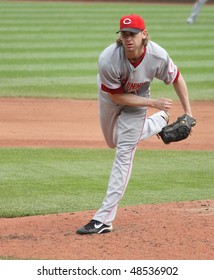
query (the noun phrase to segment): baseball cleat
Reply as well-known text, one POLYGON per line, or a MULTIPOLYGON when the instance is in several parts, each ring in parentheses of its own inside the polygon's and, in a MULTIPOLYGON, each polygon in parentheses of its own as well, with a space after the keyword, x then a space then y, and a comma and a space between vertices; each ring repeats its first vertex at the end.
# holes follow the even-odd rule
POLYGON ((168 125, 170 116, 169 113, 166 111, 159 111, 158 113, 166 122, 168 125))
POLYGON ((109 226, 104 224, 100 222, 95 220, 91 220, 89 223, 83 226, 78 229, 77 229, 76 233, 79 234, 99 234, 111 232, 113 229, 112 225, 109 226))
POLYGON ((188 24, 193 24, 195 20, 191 18, 188 18, 187 21, 188 24))

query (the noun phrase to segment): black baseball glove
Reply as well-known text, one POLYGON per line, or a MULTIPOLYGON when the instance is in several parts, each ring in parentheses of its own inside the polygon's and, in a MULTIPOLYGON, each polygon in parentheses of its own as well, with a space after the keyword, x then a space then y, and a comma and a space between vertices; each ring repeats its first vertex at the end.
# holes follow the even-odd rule
POLYGON ((177 142, 185 139, 190 135, 191 127, 192 127, 196 125, 196 119, 193 118, 186 114, 185 114, 180 117, 173 123, 164 127, 160 133, 158 133, 158 137, 162 139, 165 144, 168 144, 172 142, 177 142))

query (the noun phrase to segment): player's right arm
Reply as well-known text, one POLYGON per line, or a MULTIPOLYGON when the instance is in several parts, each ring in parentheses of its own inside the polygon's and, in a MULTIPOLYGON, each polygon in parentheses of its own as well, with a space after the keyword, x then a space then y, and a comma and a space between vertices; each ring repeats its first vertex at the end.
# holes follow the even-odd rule
POLYGON ((155 108, 161 110, 170 110, 172 105, 172 100, 170 99, 165 98, 153 99, 148 99, 141 96, 136 95, 131 93, 121 93, 115 94, 109 93, 109 95, 112 101, 117 104, 121 105, 132 106, 142 106, 155 108))

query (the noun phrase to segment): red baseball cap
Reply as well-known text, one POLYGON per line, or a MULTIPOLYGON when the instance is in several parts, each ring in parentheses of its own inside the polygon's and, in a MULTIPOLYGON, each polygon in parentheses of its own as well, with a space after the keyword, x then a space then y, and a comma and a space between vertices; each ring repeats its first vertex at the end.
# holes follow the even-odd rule
POLYGON ((117 33, 124 31, 132 32, 134 33, 138 33, 146 28, 144 19, 139 16, 140 15, 134 14, 129 14, 131 15, 126 15, 122 17, 121 16, 120 23, 120 29, 117 33))

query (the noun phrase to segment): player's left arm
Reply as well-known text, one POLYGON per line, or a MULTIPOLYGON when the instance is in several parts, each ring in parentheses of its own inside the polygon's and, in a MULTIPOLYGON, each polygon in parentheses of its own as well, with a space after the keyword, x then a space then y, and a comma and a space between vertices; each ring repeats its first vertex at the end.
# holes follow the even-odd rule
POLYGON ((175 90, 175 91, 179 98, 183 108, 184 112, 190 116, 192 116, 192 112, 190 103, 189 98, 188 90, 186 84, 185 80, 184 79, 181 74, 182 73, 179 73, 179 77, 173 82, 173 86, 175 90))
POLYGON ((156 78, 163 80, 166 85, 173 84, 174 88, 175 91, 179 98, 183 108, 184 112, 189 115, 192 116, 191 106, 190 105, 188 91, 186 84, 179 70, 172 60, 165 51, 162 56, 162 60, 160 61, 160 65, 156 74, 156 78))

